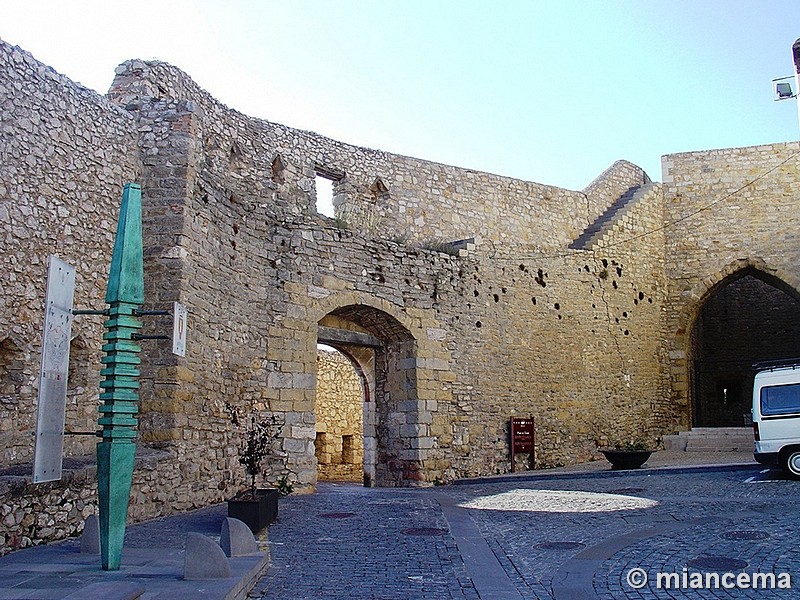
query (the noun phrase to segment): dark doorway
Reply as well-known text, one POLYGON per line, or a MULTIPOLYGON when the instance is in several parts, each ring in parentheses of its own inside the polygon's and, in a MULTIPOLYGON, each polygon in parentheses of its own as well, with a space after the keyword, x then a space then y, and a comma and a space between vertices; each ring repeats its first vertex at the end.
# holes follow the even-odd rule
POLYGON ((753 373, 751 369, 753 362, 783 358, 800 357, 800 302, 793 296, 797 294, 782 282, 752 268, 738 273, 720 284, 711 294, 703 305, 692 332, 693 376, 693 427, 740 427, 747 424, 750 412, 753 373))

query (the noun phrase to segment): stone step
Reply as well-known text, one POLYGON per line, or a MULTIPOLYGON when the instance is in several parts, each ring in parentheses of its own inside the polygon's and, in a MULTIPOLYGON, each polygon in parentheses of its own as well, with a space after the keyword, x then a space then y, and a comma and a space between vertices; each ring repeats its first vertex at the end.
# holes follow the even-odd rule
POLYGON ((651 183, 641 184, 630 188, 612 204, 594 222, 589 225, 579 237, 570 244, 570 248, 588 249, 612 229, 614 225, 624 217, 632 206, 642 197, 646 195, 655 185, 651 183))
POLYGON ((663 441, 666 450, 673 450, 693 452, 702 452, 751 450, 753 446, 753 434, 751 428, 727 427, 725 428, 695 428, 690 431, 680 432, 676 435, 664 436, 663 441))

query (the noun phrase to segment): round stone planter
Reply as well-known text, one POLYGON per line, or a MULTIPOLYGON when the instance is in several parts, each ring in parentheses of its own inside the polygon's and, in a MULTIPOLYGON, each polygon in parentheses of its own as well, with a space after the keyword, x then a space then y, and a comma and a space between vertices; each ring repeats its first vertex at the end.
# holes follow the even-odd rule
POLYGON ((649 450, 627 450, 605 449, 600 450, 615 470, 624 470, 637 469, 646 463, 653 451, 649 450))

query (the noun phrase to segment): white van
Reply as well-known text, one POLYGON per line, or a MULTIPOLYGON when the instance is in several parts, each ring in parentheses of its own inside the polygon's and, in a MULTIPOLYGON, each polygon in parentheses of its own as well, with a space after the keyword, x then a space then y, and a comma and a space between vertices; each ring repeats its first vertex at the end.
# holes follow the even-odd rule
POLYGON ((754 381, 753 394, 752 419, 754 432, 754 458, 760 464, 781 466, 791 477, 800 479, 800 358, 789 361, 775 361, 753 365, 756 370, 754 381))

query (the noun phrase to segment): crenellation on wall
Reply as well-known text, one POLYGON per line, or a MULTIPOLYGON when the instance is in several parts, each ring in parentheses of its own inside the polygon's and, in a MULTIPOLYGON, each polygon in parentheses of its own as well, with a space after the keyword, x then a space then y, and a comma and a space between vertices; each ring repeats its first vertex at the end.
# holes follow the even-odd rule
POLYGON ((418 243, 455 240, 478 236, 497 241, 534 243, 546 247, 559 247, 568 243, 615 198, 621 184, 629 187, 648 178, 638 167, 620 161, 591 185, 587 194, 349 145, 309 132, 243 116, 214 100, 181 71, 165 63, 130 61, 121 65, 108 96, 125 105, 165 98, 190 99, 204 123, 203 139, 208 158, 207 168, 224 184, 223 191, 238 195, 259 195, 283 216, 314 215, 314 175, 319 172, 336 173, 337 217, 351 220, 351 226, 389 237, 399 236, 418 243), (273 162, 279 154, 283 168, 279 183, 274 180, 273 162), (378 178, 386 190, 378 200, 372 188, 378 178), (235 175, 248 171, 248 190, 236 185, 243 180, 235 175))

